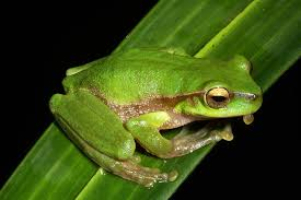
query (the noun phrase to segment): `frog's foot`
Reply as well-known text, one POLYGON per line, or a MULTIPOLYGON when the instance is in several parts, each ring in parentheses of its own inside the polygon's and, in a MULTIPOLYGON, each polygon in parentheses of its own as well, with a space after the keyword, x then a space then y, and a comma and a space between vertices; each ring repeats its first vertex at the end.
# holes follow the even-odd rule
POLYGON ((161 172, 158 168, 150 168, 141 166, 134 162, 130 161, 115 161, 114 166, 110 170, 115 174, 131 181, 133 181, 137 183, 146 187, 151 187, 156 183, 161 183, 165 182, 174 181, 177 177, 178 173, 175 170, 168 173, 161 172))
POLYGON ((184 128, 183 129, 180 133, 171 140, 173 147, 172 151, 167 154, 161 155, 158 156, 164 158, 169 158, 178 157, 192 152, 208 144, 215 142, 217 142, 223 139, 227 141, 231 141, 233 138, 233 136, 230 124, 223 125, 221 128, 215 123, 209 123, 203 128, 192 134, 189 134, 189 130, 188 130, 184 128))
POLYGON ((140 156, 134 155, 126 160, 119 160, 106 155, 97 151, 89 145, 87 145, 85 141, 81 140, 77 140, 78 144, 81 145, 82 149, 93 161, 106 170, 125 179, 135 182, 146 187, 152 187, 156 183, 161 183, 175 180, 177 177, 177 171, 172 171, 169 173, 165 173, 156 168, 151 168, 142 166, 139 164, 140 160, 140 156))

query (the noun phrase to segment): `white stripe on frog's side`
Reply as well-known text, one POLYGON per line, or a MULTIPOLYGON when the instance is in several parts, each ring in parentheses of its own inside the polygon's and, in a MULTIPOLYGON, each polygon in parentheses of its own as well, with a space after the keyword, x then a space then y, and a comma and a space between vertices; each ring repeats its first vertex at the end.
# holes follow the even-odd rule
POLYGON ((198 97, 203 98, 205 92, 202 91, 193 93, 184 94, 180 94, 172 97, 166 96, 151 96, 147 99, 142 101, 131 104, 120 105, 113 102, 109 102, 97 89, 91 89, 90 91, 97 97, 99 98, 117 114, 123 122, 129 121, 127 120, 134 117, 138 117, 141 115, 159 111, 164 111, 168 113, 171 118, 171 120, 164 124, 160 129, 170 129, 182 126, 188 123, 198 120, 201 120, 205 118, 200 117, 184 115, 185 114, 179 114, 174 112, 174 108, 179 102, 190 99, 193 104, 192 98, 197 96, 198 97))

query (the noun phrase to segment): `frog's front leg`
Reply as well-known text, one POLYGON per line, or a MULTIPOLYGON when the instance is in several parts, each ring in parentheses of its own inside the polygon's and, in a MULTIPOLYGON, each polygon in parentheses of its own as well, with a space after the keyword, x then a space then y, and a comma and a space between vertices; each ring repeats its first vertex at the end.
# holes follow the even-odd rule
POLYGON ((215 142, 217 142, 223 139, 227 141, 231 141, 233 138, 233 136, 230 122, 217 121, 213 121, 208 123, 204 127, 196 131, 191 132, 188 127, 184 127, 181 132, 172 139, 172 141, 175 147, 174 150, 175 151, 171 154, 167 155, 167 157, 172 157, 184 155, 188 153, 192 152, 208 144, 215 142))
POLYGON ((53 96, 50 102, 51 109, 58 121, 64 129, 70 139, 78 145, 82 151, 92 159, 96 163, 100 166, 109 171, 124 178, 138 183, 148 187, 152 186, 155 182, 166 182, 175 178, 175 173, 162 173, 159 169, 140 166, 133 158, 135 147, 135 142, 133 136, 124 128, 120 119, 101 101, 96 97, 87 91, 75 91, 77 92, 66 95, 57 94, 53 96))
POLYGON ((233 138, 230 124, 222 124, 213 122, 209 123, 203 128, 197 131, 192 134, 187 134, 183 132, 178 135, 170 140, 163 137, 160 133, 160 129, 164 124, 170 120, 172 120, 168 114, 163 111, 156 112, 147 114, 134 118, 130 119, 126 124, 127 129, 131 132, 134 137, 146 150, 152 154, 162 158, 167 158, 178 157, 192 152, 210 143, 219 141, 222 139, 230 141, 233 138))

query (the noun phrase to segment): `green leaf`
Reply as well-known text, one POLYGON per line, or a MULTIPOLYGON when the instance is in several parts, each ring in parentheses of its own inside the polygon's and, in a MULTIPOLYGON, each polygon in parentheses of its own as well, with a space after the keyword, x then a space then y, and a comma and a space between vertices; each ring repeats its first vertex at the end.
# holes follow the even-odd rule
MULTIPOLYGON (((236 54, 243 54, 252 61, 255 78, 265 91, 285 71, 301 56, 301 31, 300 27, 301 19, 301 6, 299 0, 257 0, 253 1, 239 0, 220 1, 202 0, 161 0, 155 7, 139 24, 132 32, 119 46, 116 51, 137 46, 165 46, 182 47, 190 54, 199 57, 207 56, 226 57, 236 54)), ((175 182, 157 185, 151 189, 147 189, 100 170, 77 149, 53 123, 45 132, 8 181, 1 191, 0 199, 54 199, 76 199, 124 199, 125 195, 129 199, 168 199, 181 183, 200 161, 211 149, 212 145, 180 158, 169 160, 165 163, 160 159, 143 155, 142 162, 147 165, 159 167, 167 171, 173 168, 178 169, 180 176, 175 182)))
POLYGON ((301 55, 301 42, 300 38, 301 32, 300 26, 301 18, 300 2, 296 1, 263 1, 257 0, 252 3, 225 28, 221 31, 203 48, 197 53, 196 57, 202 57, 208 55, 216 57, 226 57, 235 54, 241 54, 246 56, 252 63, 254 68, 253 75, 257 83, 261 86, 264 91, 288 69, 301 55))

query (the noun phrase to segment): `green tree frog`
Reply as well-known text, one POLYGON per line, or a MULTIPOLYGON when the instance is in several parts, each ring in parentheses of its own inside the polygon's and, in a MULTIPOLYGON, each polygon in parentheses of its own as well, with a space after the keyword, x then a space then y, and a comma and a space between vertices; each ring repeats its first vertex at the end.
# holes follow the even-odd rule
POLYGON ((141 166, 135 157, 136 142, 148 152, 153 155, 165 159, 172 158, 185 155, 212 142, 216 142, 222 139, 231 140, 233 136, 228 124, 219 129, 213 129, 207 126, 193 134, 179 135, 171 139, 167 139, 161 135, 160 130, 177 128, 195 121, 242 116, 247 124, 252 122, 252 114, 258 110, 262 103, 262 93, 260 88, 253 80, 250 74, 251 66, 247 59, 239 55, 235 56, 229 60, 207 59, 194 58, 182 52, 171 49, 149 49, 137 48, 113 54, 109 56, 82 66, 69 69, 63 83, 66 94, 54 94, 50 101, 50 108, 59 123, 73 142, 78 145, 81 150, 96 163, 109 172, 148 187, 158 182, 164 182, 176 180, 177 171, 162 172, 158 169, 141 166))

